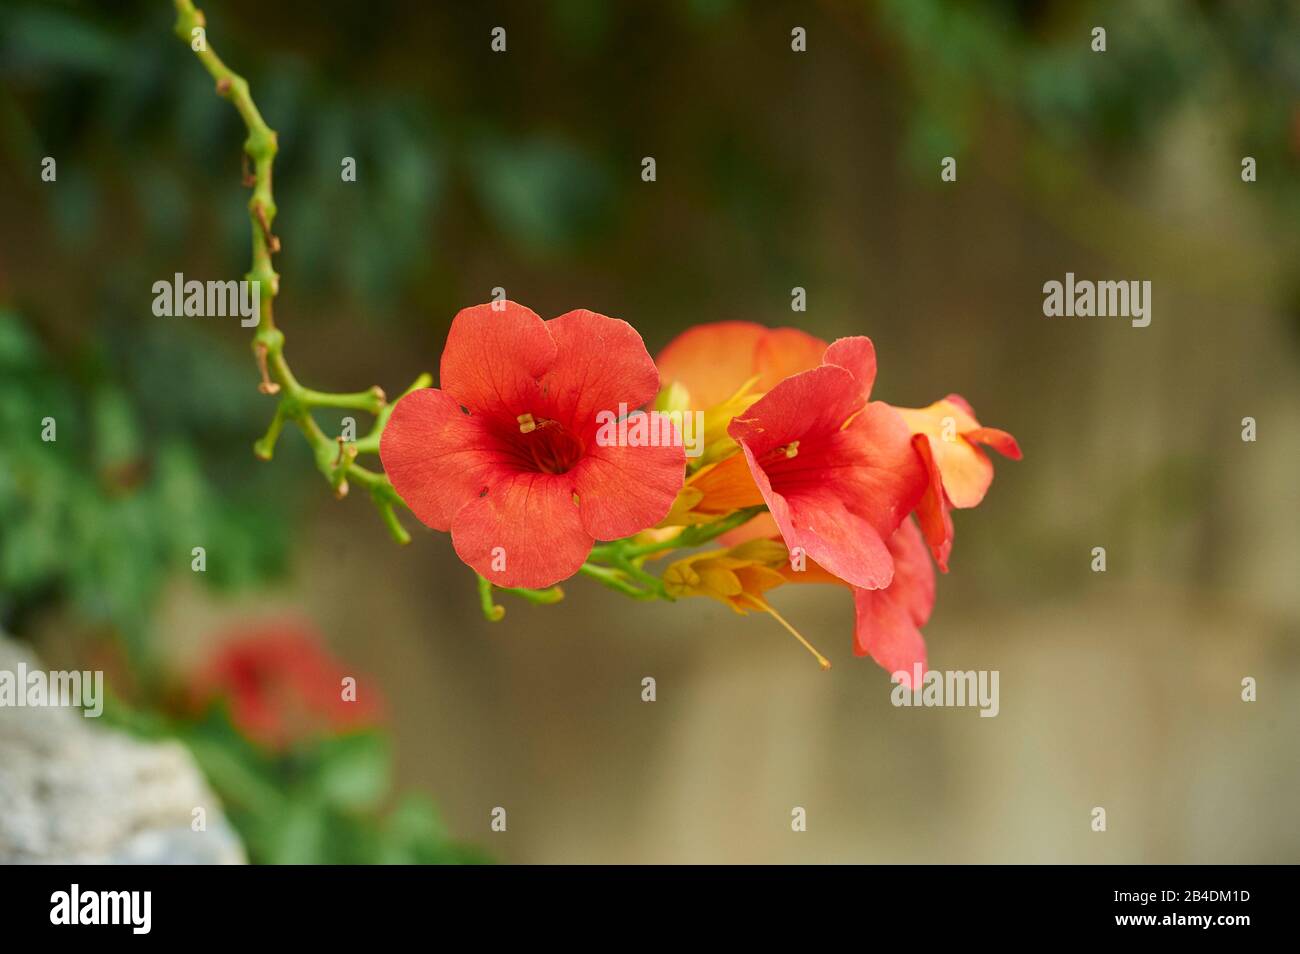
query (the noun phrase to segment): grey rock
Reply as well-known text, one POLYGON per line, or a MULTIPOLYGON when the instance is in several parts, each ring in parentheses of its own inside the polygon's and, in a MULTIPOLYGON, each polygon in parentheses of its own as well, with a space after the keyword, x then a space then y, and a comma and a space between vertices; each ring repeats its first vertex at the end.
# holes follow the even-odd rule
MULTIPOLYGON (((143 741, 84 717, 79 710, 49 707, 0 707, 0 863, 246 864, 245 852, 189 752, 180 743, 143 741), (192 831, 195 809, 203 809, 205 830, 192 831)), ((0 634, 0 670, 16 671, 21 662, 30 670, 41 667, 25 647, 0 634)))

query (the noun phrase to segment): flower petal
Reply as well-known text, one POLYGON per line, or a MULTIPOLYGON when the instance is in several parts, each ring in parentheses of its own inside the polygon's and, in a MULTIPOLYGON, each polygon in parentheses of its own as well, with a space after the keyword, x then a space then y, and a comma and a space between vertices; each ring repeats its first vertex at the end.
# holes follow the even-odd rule
POLYGON ((933 569, 922 535, 912 521, 906 521, 890 540, 889 547, 895 566, 894 580, 887 588, 875 590, 854 589, 855 629, 854 650, 856 655, 869 655, 889 673, 905 673, 903 684, 910 687, 914 665, 919 663, 923 675, 927 663, 926 648, 920 628, 928 621, 935 599, 935 581, 933 569))
POLYGON ((773 490, 765 475, 755 475, 768 503, 769 509, 789 549, 801 548, 808 558, 820 564, 840 578, 855 585, 875 588, 888 585, 893 573, 892 561, 880 536, 866 520, 850 511, 832 491, 825 489, 784 496, 773 490))
POLYGON ((461 404, 476 412, 512 423, 516 416, 537 408, 541 393, 539 380, 556 360, 557 347, 541 318, 528 308, 509 301, 468 307, 457 314, 449 331, 440 366, 440 387, 461 404))
POLYGON ((632 411, 650 402, 659 388, 659 374, 638 332, 626 322, 585 310, 574 310, 547 321, 545 325, 556 345, 556 359, 542 380, 548 406, 555 417, 585 442, 591 442, 598 426, 597 412, 605 411, 618 416, 620 402, 632 411))
POLYGON ((757 373, 754 366, 755 349, 770 329, 752 322, 724 321, 695 326, 673 339, 659 354, 656 361, 664 386, 679 382, 687 390, 691 409, 706 409, 721 403, 734 394, 743 384, 757 373))
POLYGON ((769 512, 761 512, 755 517, 739 527, 724 534, 718 538, 721 544, 728 547, 735 547, 756 539, 771 538, 780 538, 780 530, 769 512))
POLYGON ((435 530, 448 531, 456 513, 509 470, 503 463, 497 445, 478 415, 464 413, 456 399, 440 389, 427 388, 410 392, 397 402, 380 438, 380 457, 385 471, 397 492, 421 521, 435 530))
POLYGON ((1006 457, 1012 460, 1021 460, 1023 455, 1016 439, 1008 432, 994 428, 981 427, 965 432, 962 436, 972 444, 985 444, 993 448, 1006 457))
POLYGON ((703 469, 691 478, 690 486, 703 495, 693 508, 701 513, 722 514, 764 503, 744 456, 736 454, 711 467, 703 469))
POLYGON ((455 515, 451 527, 453 545, 460 559, 496 585, 509 587, 544 588, 575 574, 589 553, 595 540, 584 529, 573 496, 571 476, 517 471, 498 480, 484 496, 474 498, 455 515))
POLYGON ((873 343, 866 336, 852 336, 838 339, 828 347, 823 360, 825 364, 841 367, 849 371, 858 383, 861 397, 864 401, 869 399, 877 371, 876 357, 873 343))
POLYGON ((921 530, 941 571, 948 572, 948 559, 951 552, 954 536, 954 528, 941 474, 927 435, 915 434, 912 438, 912 443, 926 469, 929 479, 925 492, 917 508, 916 513, 921 530))
POLYGON ((912 446, 908 429, 895 410, 882 402, 870 402, 837 436, 833 447, 843 455, 828 455, 833 480, 844 486, 850 508, 866 517, 882 538, 888 540, 906 517, 919 503, 928 483, 928 476, 912 446))
MULTIPOLYGON (((744 417, 733 420, 728 432, 741 444, 752 474, 788 547, 801 547, 805 555, 855 587, 878 588, 889 584, 894 569, 885 542, 920 500, 926 485, 926 473, 911 446, 908 428, 894 410, 878 401, 862 406, 860 381, 850 372, 833 364, 787 378, 751 407, 744 417)), ((850 356, 861 358, 866 352, 854 344, 850 356)))
POLYGON ((685 451, 679 446, 603 446, 592 444, 584 457, 568 475, 578 496, 581 522, 587 534, 596 539, 613 540, 632 535, 657 524, 667 515, 683 485, 685 470, 685 451))
POLYGON ((822 363, 828 346, 825 341, 799 329, 793 328, 765 329, 766 333, 757 341, 753 355, 753 373, 760 377, 753 389, 761 393, 769 390, 781 381, 797 373, 817 367, 822 363))
POLYGON ((952 506, 965 509, 978 505, 986 494, 994 475, 992 463, 979 447, 967 440, 964 435, 979 428, 979 423, 969 411, 969 405, 956 394, 921 409, 897 408, 913 433, 928 435, 930 447, 942 477, 945 490, 952 506))
POLYGON ((761 458, 780 447, 812 435, 823 435, 835 432, 863 406, 853 374, 840 367, 827 365, 794 375, 778 384, 729 425, 727 432, 761 458))

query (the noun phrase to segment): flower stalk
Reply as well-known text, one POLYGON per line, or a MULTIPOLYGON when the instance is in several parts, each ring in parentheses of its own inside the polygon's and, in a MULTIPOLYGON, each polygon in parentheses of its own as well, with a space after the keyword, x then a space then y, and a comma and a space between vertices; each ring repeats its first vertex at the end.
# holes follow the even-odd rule
MULTIPOLYGON (((206 35, 206 18, 191 0, 174 0, 177 16, 174 33, 189 46, 214 80, 217 94, 232 103, 245 125, 243 181, 253 189, 248 203, 253 261, 245 279, 259 285, 259 320, 252 345, 262 379, 259 391, 279 398, 269 427, 253 448, 257 458, 270 461, 286 421, 296 425, 311 447, 317 467, 340 499, 352 484, 366 488, 392 538, 399 543, 409 543, 411 538, 396 515, 396 507, 405 505, 385 475, 356 463, 358 454, 377 454, 380 435, 392 408, 379 386, 355 393, 329 393, 302 386, 292 373, 284 353, 285 336, 275 323, 273 304, 280 291, 280 277, 274 268, 272 257, 282 246, 273 229, 277 209, 273 194, 273 165, 279 142, 252 99, 247 81, 228 67, 212 48, 206 35), (344 448, 322 430, 311 413, 314 408, 357 410, 376 416, 374 427, 365 437, 344 448)), ((411 388, 426 387, 431 379, 423 374, 411 388)))

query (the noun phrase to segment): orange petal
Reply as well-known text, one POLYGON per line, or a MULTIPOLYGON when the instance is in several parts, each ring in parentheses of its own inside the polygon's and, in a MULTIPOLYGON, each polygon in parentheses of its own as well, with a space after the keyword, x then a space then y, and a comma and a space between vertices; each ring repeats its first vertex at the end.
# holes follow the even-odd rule
POLYGON ((769 391, 778 383, 790 375, 817 367, 821 364, 828 345, 825 341, 796 328, 778 328, 768 330, 757 343, 753 357, 753 372, 760 377, 755 390, 761 392, 769 391))
POLYGON ((749 379, 754 376, 754 355, 758 344, 770 330, 756 323, 739 321, 725 321, 692 327, 669 343, 656 358, 663 388, 679 382, 688 391, 691 409, 707 409, 728 399, 749 379))
POLYGON ((703 493, 703 497, 695 506, 695 511, 711 513, 724 513, 764 503, 763 498, 752 476, 744 455, 737 454, 700 473, 692 479, 689 486, 703 493))
POLYGON ((795 570, 789 561, 781 567, 780 571, 787 581, 794 583, 825 584, 841 585, 853 589, 850 585, 828 571, 812 560, 805 557, 804 570, 795 570))
POLYGON ((790 375, 819 366, 828 346, 825 341, 796 328, 770 328, 751 322, 727 321, 696 326, 681 334, 666 346, 656 360, 660 372, 662 388, 679 384, 688 391, 691 409, 703 410, 716 406, 734 395, 747 381, 756 376, 758 380, 751 390, 760 394, 790 375))
POLYGON ((722 535, 719 540, 724 546, 733 547, 755 539, 765 538, 770 539, 780 539, 780 531, 770 513, 762 512, 748 522, 737 528, 722 535))
POLYGON ((897 408, 914 434, 924 434, 929 438, 930 448, 943 479, 943 485, 952 506, 959 508, 974 507, 981 502, 993 479, 993 464, 979 447, 967 440, 964 434, 982 431, 980 424, 970 412, 970 406, 956 394, 921 409, 897 408))

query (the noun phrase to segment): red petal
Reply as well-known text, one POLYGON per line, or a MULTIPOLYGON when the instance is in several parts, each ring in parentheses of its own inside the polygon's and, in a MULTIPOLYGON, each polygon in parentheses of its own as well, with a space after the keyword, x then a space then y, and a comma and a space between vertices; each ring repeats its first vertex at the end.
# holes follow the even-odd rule
POLYGON ((935 578, 923 538, 914 523, 907 521, 890 540, 889 547, 895 566, 894 580, 889 587, 879 590, 855 589, 855 655, 871 655, 888 673, 906 673, 905 685, 911 686, 914 665, 919 663, 923 675, 927 664, 926 648, 920 628, 928 621, 935 599, 935 578))
POLYGON ((380 439, 380 457, 385 471, 397 492, 421 521, 436 530, 448 531, 456 513, 508 469, 503 467, 494 441, 484 427, 480 415, 465 415, 455 398, 441 390, 429 388, 415 391, 401 398, 394 408, 380 439))
POLYGON ((866 336, 852 336, 838 339, 829 346, 825 354, 824 363, 841 367, 849 371, 858 382, 861 396, 864 401, 869 399, 877 372, 876 357, 873 343, 866 336))
POLYGON ((597 427, 596 414, 604 410, 618 417, 621 403, 633 411, 652 400, 659 388, 659 374, 638 332, 626 322, 585 310, 574 310, 544 323, 556 345, 556 360, 541 382, 554 417, 585 443, 592 442, 597 427))
POLYGON ((892 561, 880 536, 866 520, 850 511, 830 489, 806 491, 785 496, 773 490, 765 475, 759 472, 755 476, 773 517, 788 548, 800 547, 807 556, 846 582, 875 588, 888 585, 893 573, 892 561))
POLYGON ((463 309, 453 319, 441 360, 440 387, 473 412, 508 419, 511 426, 516 416, 537 408, 541 393, 539 379, 555 362, 557 347, 541 318, 529 309, 513 302, 506 301, 463 309))
POLYGON ((965 439, 973 444, 982 443, 992 447, 1005 457, 1014 460, 1021 460, 1023 456, 1016 439, 1008 432, 996 428, 980 427, 961 434, 965 439))
POLYGON ((853 374, 837 366, 822 366, 785 379, 728 425, 728 433, 734 439, 747 445, 756 456, 761 458, 777 448, 810 435, 826 435, 839 430, 845 422, 863 406, 853 374))
POLYGON ((954 530, 948 501, 944 489, 941 473, 931 447, 930 438, 924 434, 917 434, 912 436, 912 444, 926 468, 929 479, 927 487, 916 512, 921 529, 942 572, 948 572, 948 561, 954 537, 954 530))
POLYGON ((451 528, 454 548, 463 561, 498 586, 537 588, 548 587, 574 574, 585 560, 595 540, 582 527, 578 507, 574 501, 572 476, 523 472, 508 475, 493 485, 485 496, 475 498, 455 515, 451 528))
POLYGON ((684 481, 685 456, 683 448, 675 445, 635 447, 591 445, 583 459, 569 474, 578 493, 581 522, 587 534, 596 539, 613 540, 631 535, 659 523, 668 513, 684 481))
POLYGON ((910 443, 910 434, 902 420, 892 408, 881 402, 871 402, 842 430, 835 434, 832 447, 835 452, 826 458, 829 483, 840 488, 850 507, 867 518, 884 540, 890 539, 900 524, 919 502, 927 484, 927 475, 910 443))
MULTIPOLYGON (((862 407, 859 379, 841 367, 828 365, 787 378, 729 426, 729 432, 741 445, 756 482, 788 547, 801 547, 808 557, 849 583, 871 589, 888 585, 894 571, 885 542, 920 500, 926 486, 926 473, 911 446, 908 428, 895 410, 877 401, 862 407), (798 440, 793 458, 779 451, 798 440)), ((853 345, 853 355, 861 358, 866 352, 853 345)))

